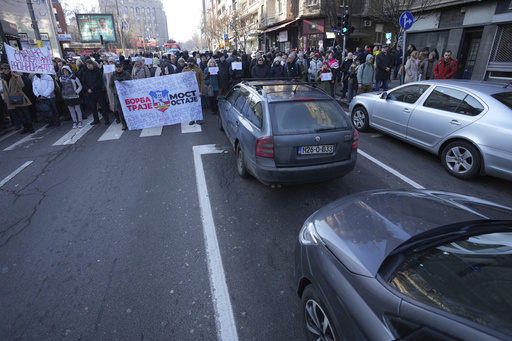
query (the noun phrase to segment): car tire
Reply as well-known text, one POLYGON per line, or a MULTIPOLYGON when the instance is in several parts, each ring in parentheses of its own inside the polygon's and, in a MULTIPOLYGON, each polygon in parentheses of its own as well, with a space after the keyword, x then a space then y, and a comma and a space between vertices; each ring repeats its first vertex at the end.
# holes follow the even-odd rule
POLYGON ((245 162, 244 157, 240 144, 236 144, 236 165, 237 171, 240 177, 245 178, 249 177, 247 170, 245 166, 245 162))
POLYGON ((354 127, 356 129, 359 131, 364 132, 369 130, 369 118, 367 110, 363 107, 362 106, 358 106, 353 109, 353 110, 351 114, 351 120, 354 127))
POLYGON ((326 309, 325 305, 320 297, 318 290, 311 284, 305 288, 302 297, 303 325, 307 335, 307 339, 311 341, 316 340, 331 340, 336 341, 340 339, 332 324, 333 320, 330 316, 329 312, 326 309))
POLYGON ((466 180, 474 178, 478 176, 481 168, 481 157, 479 152, 475 146, 465 141, 454 141, 445 146, 442 152, 441 159, 443 165, 449 174, 457 178, 466 180))
POLYGON ((222 133, 224 130, 222 123, 222 120, 220 116, 220 114, 221 113, 217 114, 218 120, 217 125, 218 123, 218 128, 222 133))

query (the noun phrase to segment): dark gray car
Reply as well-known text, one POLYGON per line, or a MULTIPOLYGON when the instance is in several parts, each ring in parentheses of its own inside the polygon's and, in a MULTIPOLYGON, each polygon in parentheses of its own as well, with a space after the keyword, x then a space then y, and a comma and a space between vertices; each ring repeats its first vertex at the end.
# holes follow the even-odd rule
POLYGON ((296 279, 297 291, 302 302, 304 324, 309 340, 476 340, 512 340, 512 209, 472 197, 437 191, 419 190, 404 191, 390 190, 365 192, 339 199, 316 212, 307 219, 301 230, 296 250, 296 279))
POLYGON ((224 130, 236 154, 236 164, 239 175, 245 178, 249 173, 265 184, 299 183, 339 178, 350 172, 355 166, 357 156, 358 134, 340 106, 333 98, 321 90, 305 83, 280 80, 243 82, 231 88, 226 96, 219 96, 219 129, 224 130))

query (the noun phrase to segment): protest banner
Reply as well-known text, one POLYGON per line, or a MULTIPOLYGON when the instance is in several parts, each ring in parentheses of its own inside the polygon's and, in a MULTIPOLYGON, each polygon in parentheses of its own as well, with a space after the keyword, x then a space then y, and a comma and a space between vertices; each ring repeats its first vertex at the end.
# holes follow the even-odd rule
POLYGON ((24 73, 55 74, 55 69, 53 65, 52 58, 47 47, 37 48, 25 50, 18 50, 4 43, 7 56, 11 70, 24 73))
POLYGON ((115 65, 103 65, 103 68, 104 74, 113 73, 115 70, 115 65))
POLYGON ((123 82, 115 81, 117 91, 127 125, 129 130, 133 130, 174 124, 178 123, 198 120, 202 120, 202 112, 198 86, 195 73, 191 71, 189 72, 181 73, 164 76, 133 80, 121 81, 123 82))

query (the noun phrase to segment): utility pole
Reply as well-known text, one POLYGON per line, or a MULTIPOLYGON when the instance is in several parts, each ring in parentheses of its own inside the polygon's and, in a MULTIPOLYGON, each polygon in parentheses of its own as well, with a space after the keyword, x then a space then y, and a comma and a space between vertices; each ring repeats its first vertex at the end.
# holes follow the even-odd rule
POLYGON ((58 52, 59 52, 61 58, 65 57, 64 56, 60 43, 54 20, 54 14, 52 9, 53 7, 51 4, 51 0, 45 0, 46 5, 49 17, 50 25, 52 29, 54 36, 57 41, 58 52))
POLYGON ((37 20, 36 20, 31 0, 27 0, 27 4, 29 11, 32 23, 32 25, 31 25, 34 30, 35 35, 38 47, 43 47, 43 44, 41 39, 40 32, 38 26, 37 20))

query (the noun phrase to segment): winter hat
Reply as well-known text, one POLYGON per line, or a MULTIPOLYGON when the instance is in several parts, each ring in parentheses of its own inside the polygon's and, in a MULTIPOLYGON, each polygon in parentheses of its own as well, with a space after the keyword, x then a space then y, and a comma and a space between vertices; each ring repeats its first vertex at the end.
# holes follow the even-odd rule
POLYGON ((87 64, 91 64, 94 65, 94 61, 92 59, 88 59, 84 62, 87 64))
POLYGON ((107 61, 110 63, 113 62, 111 63, 115 63, 115 61, 116 61, 114 57, 110 57, 110 59, 109 57, 107 61))
POLYGON ((133 58, 132 57, 132 61, 133 63, 138 62, 142 62, 142 58, 138 56, 137 56, 133 58))
POLYGON ((322 64, 322 66, 325 64, 329 65, 328 64, 327 60, 326 62, 325 60, 322 64))
POLYGON ((319 53, 315 53, 314 56, 315 57, 320 57, 320 54, 319 53))
POLYGON ((189 62, 194 62, 195 64, 195 59, 193 57, 189 57, 187 60, 187 64, 189 62))
POLYGON ((278 57, 277 56, 274 60, 274 63, 278 61, 280 62, 282 60, 278 57))
POLYGON ((159 59, 155 57, 154 59, 153 57, 153 65, 157 65, 158 66, 160 65, 160 61, 159 59))

